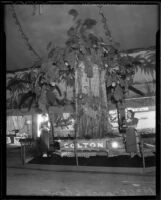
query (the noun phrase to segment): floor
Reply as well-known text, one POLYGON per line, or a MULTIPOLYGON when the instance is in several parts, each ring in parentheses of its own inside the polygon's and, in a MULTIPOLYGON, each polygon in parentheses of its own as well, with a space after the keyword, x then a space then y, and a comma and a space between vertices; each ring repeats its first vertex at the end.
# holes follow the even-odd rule
POLYGON ((25 169, 7 168, 7 195, 23 195, 27 196, 34 195, 46 195, 51 196, 55 195, 66 196, 122 196, 151 195, 155 195, 155 178, 153 175, 145 176, 126 175, 120 174, 121 175, 98 173, 89 173, 67 172, 60 172, 25 169))
POLYGON ((11 195, 38 196, 73 196, 118 196, 155 195, 155 173, 150 173, 146 175, 137 175, 117 174, 90 172, 63 172, 42 170, 32 169, 23 169, 20 160, 20 151, 19 147, 13 146, 8 148, 7 149, 7 195, 11 195))

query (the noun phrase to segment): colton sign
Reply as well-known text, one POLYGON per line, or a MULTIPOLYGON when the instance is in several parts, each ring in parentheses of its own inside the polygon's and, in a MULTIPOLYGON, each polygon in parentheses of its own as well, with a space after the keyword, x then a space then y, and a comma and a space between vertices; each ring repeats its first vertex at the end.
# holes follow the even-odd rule
POLYGON ((99 155, 107 156, 107 152, 108 154, 108 156, 118 155, 125 153, 126 151, 121 137, 115 137, 117 138, 113 138, 95 139, 86 140, 84 139, 78 139, 77 142, 76 142, 72 140, 59 140, 61 153, 61 156, 73 157, 75 156, 74 149, 76 146, 77 152, 77 156, 80 157, 87 157, 99 155))
MULTIPOLYGON (((103 143, 98 142, 100 143, 96 143, 92 142, 92 143, 85 142, 83 143, 77 143, 77 148, 80 149, 78 148, 82 149, 83 147, 83 149, 90 148, 103 148, 103 146, 104 148, 103 143)), ((74 148, 74 143, 68 144, 69 143, 64 143, 64 147, 67 148, 74 148)))
POLYGON ((60 145, 62 150, 73 150, 76 144, 76 148, 79 150, 101 150, 106 149, 106 141, 100 140, 96 141, 98 140, 88 140, 90 141, 84 140, 80 140, 76 143, 74 145, 74 141, 62 141, 64 140, 60 141, 60 145))

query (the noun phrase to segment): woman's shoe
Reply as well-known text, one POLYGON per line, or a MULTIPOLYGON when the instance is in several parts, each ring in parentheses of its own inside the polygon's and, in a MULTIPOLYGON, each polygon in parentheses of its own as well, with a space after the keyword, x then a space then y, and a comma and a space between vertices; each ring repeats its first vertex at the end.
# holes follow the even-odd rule
POLYGON ((133 152, 131 152, 130 157, 133 158, 136 154, 133 152))
POLYGON ((41 156, 43 157, 47 157, 47 154, 45 153, 41 156))
POLYGON ((138 158, 139 157, 143 157, 141 155, 141 153, 137 153, 138 158))

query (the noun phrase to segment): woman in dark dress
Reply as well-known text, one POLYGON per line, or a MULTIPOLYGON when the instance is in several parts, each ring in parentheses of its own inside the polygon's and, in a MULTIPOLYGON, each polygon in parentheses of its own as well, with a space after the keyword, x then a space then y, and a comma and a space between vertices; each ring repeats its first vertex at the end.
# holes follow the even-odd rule
POLYGON ((138 120, 138 119, 134 117, 135 114, 132 110, 128 110, 127 113, 127 118, 126 122, 127 128, 126 135, 126 139, 127 147, 126 145, 127 153, 128 151, 131 155, 131 157, 135 156, 136 154, 140 152, 139 144, 140 140, 139 135, 136 129, 137 128, 138 120))
POLYGON ((43 157, 47 157, 48 149, 49 151, 49 135, 50 137, 49 132, 49 122, 46 115, 44 113, 42 116, 43 120, 40 125, 40 147, 41 153, 43 157))
POLYGON ((126 122, 128 127, 132 127, 136 129, 138 122, 138 118, 136 118, 134 117, 135 113, 131 110, 128 110, 127 113, 127 118, 126 122))

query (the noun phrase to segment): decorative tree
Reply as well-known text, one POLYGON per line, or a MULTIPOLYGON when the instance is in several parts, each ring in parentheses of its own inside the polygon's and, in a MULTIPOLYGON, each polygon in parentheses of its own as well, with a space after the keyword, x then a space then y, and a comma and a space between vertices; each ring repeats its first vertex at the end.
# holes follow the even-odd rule
MULTIPOLYGON (((67 32, 68 38, 65 48, 53 47, 51 42, 47 45, 48 55, 46 61, 42 62, 41 67, 34 79, 33 79, 27 75, 23 80, 30 85, 30 91, 24 95, 27 95, 20 100, 24 101, 26 97, 31 96, 36 100, 38 106, 44 114, 48 112, 52 129, 52 133, 54 136, 54 119, 55 121, 54 113, 51 113, 49 107, 56 104, 65 105, 66 101, 66 94, 64 99, 59 89, 58 82, 65 81, 67 86, 73 87, 73 100, 75 107, 76 118, 75 127, 76 132, 75 136, 81 138, 101 138, 107 135, 111 130, 108 111, 109 107, 109 103, 114 103, 118 111, 119 130, 121 131, 125 115, 125 105, 124 101, 126 92, 130 89, 143 95, 142 93, 132 87, 134 71, 134 66, 140 64, 140 62, 136 62, 136 60, 129 56, 121 56, 119 51, 117 48, 118 44, 113 42, 111 34, 107 24, 107 20, 102 11, 101 6, 99 12, 102 21, 107 41, 104 42, 103 38, 91 33, 91 29, 98 23, 94 20, 89 18, 82 20, 78 18, 78 12, 73 9, 69 11, 69 14, 73 16, 74 24, 67 32)), ((31 99, 31 106, 34 99, 31 99)))
POLYGON ((78 19, 78 12, 73 9, 68 12, 72 15, 75 23, 68 31, 68 38, 65 49, 56 47, 52 48, 52 43, 50 42, 47 47, 49 51, 48 60, 44 68, 49 76, 49 80, 56 82, 61 71, 61 78, 66 80, 66 82, 71 81, 74 89, 73 94, 75 100, 76 112, 76 130, 77 137, 84 138, 100 138, 105 136, 111 131, 110 126, 108 112, 108 105, 110 102, 115 103, 118 111, 119 125, 121 131, 122 122, 125 117, 125 109, 124 102, 125 94, 129 88, 138 91, 132 87, 134 71, 133 65, 135 60, 128 57, 121 57, 119 52, 116 47, 118 45, 112 41, 110 30, 108 28, 107 21, 100 7, 100 13, 103 25, 108 42, 105 43, 101 37, 98 37, 89 31, 98 23, 95 20, 88 18, 84 20, 78 19), (49 63, 54 63, 54 67, 46 67, 49 63), (53 68, 53 72, 47 72, 53 68), (71 74, 71 79, 68 78, 71 74), (75 79, 75 85, 73 84, 75 79))

